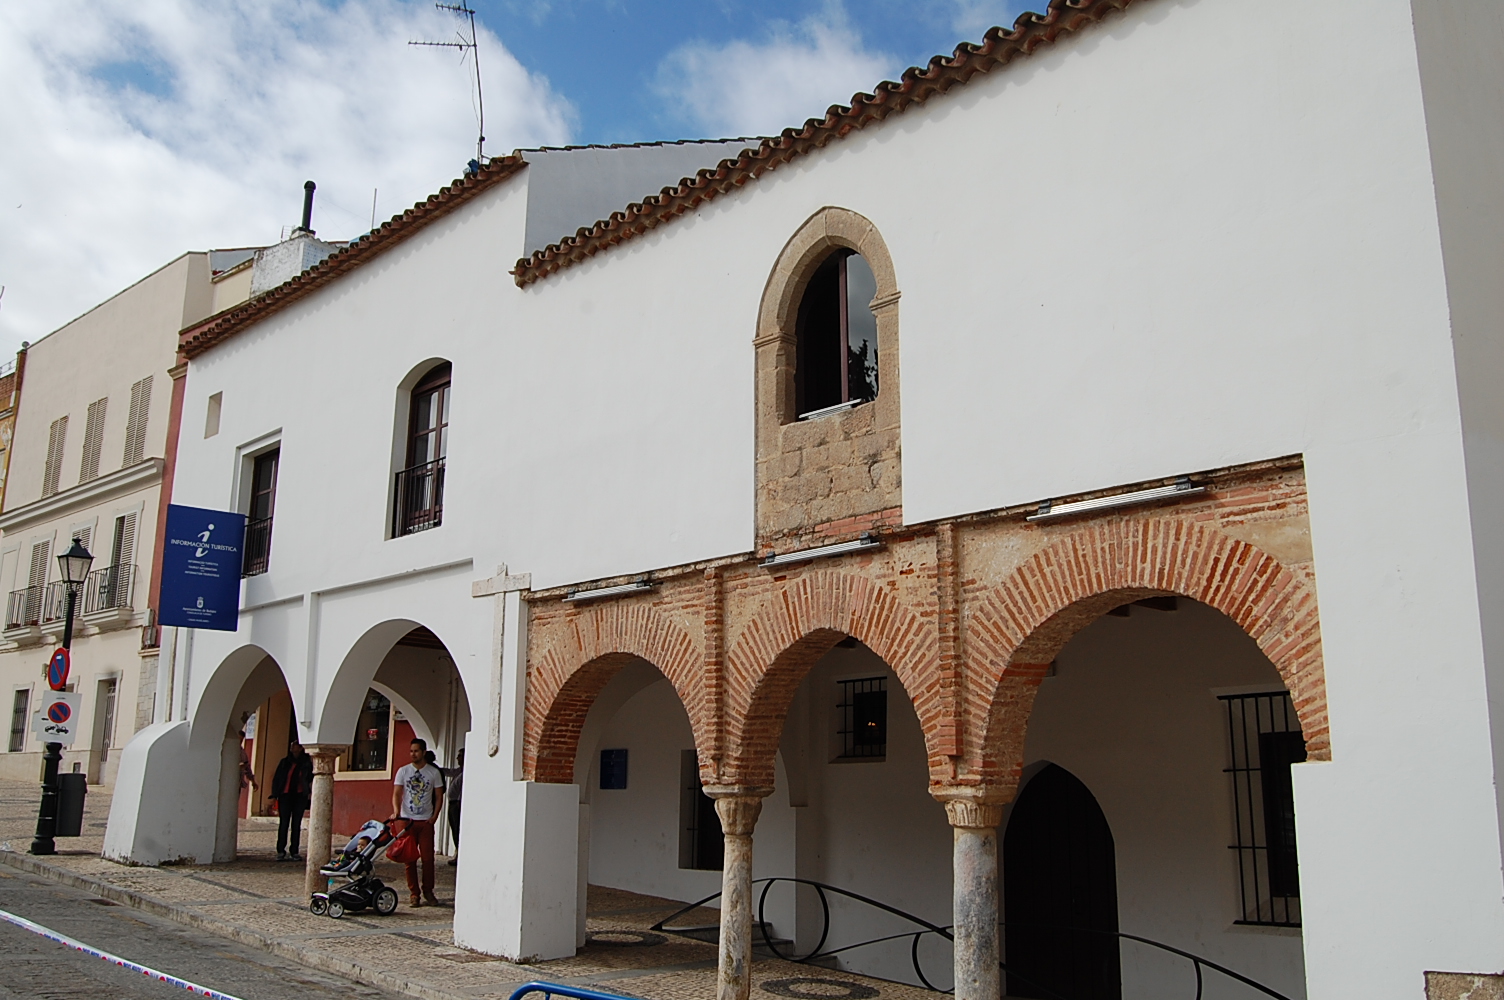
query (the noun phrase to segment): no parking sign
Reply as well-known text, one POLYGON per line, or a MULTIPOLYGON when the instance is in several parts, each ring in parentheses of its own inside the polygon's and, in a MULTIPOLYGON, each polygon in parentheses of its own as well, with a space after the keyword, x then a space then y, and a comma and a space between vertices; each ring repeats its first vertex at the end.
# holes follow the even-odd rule
POLYGON ((70 651, 66 648, 58 648, 53 654, 48 664, 47 671, 49 686, 53 691, 63 691, 66 687, 71 667, 70 651))
POLYGON ((56 743, 69 747, 74 743, 78 721, 80 717, 81 695, 75 692, 57 692, 49 691, 42 700, 39 710, 34 719, 34 734, 43 743, 56 743))

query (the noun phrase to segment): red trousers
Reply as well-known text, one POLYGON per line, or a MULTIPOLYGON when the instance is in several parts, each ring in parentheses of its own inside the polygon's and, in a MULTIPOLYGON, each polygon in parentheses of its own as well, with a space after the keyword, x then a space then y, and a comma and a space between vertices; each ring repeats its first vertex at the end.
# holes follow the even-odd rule
MULTIPOLYGON (((421 895, 426 898, 432 898, 434 894, 435 874, 435 850, 434 825, 432 820, 411 820, 410 825, 410 835, 416 838, 419 846, 422 866, 421 895)), ((411 896, 415 898, 420 895, 418 861, 413 861, 406 864, 406 877, 411 896)))

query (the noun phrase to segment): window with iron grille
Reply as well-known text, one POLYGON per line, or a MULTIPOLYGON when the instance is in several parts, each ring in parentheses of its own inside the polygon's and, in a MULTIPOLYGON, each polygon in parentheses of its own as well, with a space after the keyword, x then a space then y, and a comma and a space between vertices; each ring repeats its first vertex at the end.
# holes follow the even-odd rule
POLYGON ((26 724, 28 712, 30 691, 26 689, 19 689, 14 692, 13 707, 8 748, 10 752, 22 752, 25 747, 26 724))
POLYGON ((1229 847, 1236 853, 1243 915, 1235 923, 1297 927, 1301 925, 1296 838, 1291 765, 1306 760, 1305 743, 1288 692, 1221 696, 1226 707, 1231 765, 1227 770, 1232 784, 1236 842, 1229 847))
POLYGON ((444 476, 448 439, 451 375, 451 365, 445 362, 428 372, 412 391, 406 442, 406 467, 396 474, 392 536, 397 537, 440 526, 442 522, 444 476))
POLYGON ((252 466, 251 489, 243 554, 243 578, 268 572, 270 548, 280 456, 279 447, 256 457, 252 466))
POLYGON ((886 756, 886 679, 882 677, 838 681, 840 698, 838 703, 839 725, 837 733, 840 743, 839 759, 880 759, 886 756))

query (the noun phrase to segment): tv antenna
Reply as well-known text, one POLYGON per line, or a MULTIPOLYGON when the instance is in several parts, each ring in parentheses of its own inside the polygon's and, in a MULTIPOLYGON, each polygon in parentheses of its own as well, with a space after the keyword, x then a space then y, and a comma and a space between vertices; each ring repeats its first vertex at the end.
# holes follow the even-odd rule
POLYGON ((472 56, 474 61, 475 92, 478 121, 478 133, 476 158, 473 162, 473 172, 487 161, 482 148, 485 141, 483 95, 478 55, 478 38, 475 21, 476 11, 468 6, 467 0, 461 0, 455 3, 436 2, 435 7, 440 10, 446 10, 468 20, 469 34, 467 38, 463 32, 456 32, 456 41, 409 41, 409 45, 416 46, 452 48, 460 50, 462 63, 467 55, 472 56))

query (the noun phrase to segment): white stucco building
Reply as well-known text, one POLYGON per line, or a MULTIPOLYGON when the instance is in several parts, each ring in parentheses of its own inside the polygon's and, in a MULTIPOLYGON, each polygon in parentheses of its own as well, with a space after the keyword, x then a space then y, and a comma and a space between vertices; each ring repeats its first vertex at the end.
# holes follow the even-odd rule
MULTIPOLYGON (((1087 995, 1166 997, 1189 981, 1188 967, 1112 933, 1133 934, 1207 957, 1292 997, 1419 997, 1504 970, 1499 677, 1504 534, 1493 513, 1504 485, 1504 419, 1491 383, 1500 366, 1503 7, 1482 1, 1071 0, 776 139, 727 145, 520 153, 494 162, 268 295, 184 331, 189 365, 174 503, 251 512, 258 459, 278 455, 266 570, 245 580, 238 632, 180 632, 172 639, 173 716, 136 736, 122 760, 106 853, 140 862, 233 856, 226 725, 285 683, 299 734, 330 771, 354 741, 368 691, 387 692, 447 758, 468 747, 466 837, 454 920, 459 944, 508 957, 558 957, 580 945, 585 881, 690 901, 724 888, 721 995, 746 998, 751 878, 796 876, 865 895, 954 930, 955 946, 928 936, 925 970, 966 1000, 1028 993, 1028 977, 1087 995), (439 641, 463 690, 463 712, 397 667, 420 627, 439 641)), ((768 914, 778 934, 808 947, 822 926, 813 897, 787 895, 768 914)), ((839 901, 833 931, 854 942, 903 928, 839 901)), ((913 980, 907 956, 871 949, 843 957, 848 969, 913 980)), ((1210 973, 1207 996, 1246 996, 1210 973)))

